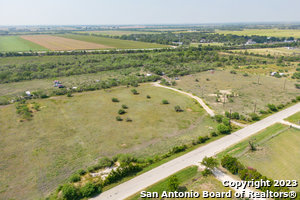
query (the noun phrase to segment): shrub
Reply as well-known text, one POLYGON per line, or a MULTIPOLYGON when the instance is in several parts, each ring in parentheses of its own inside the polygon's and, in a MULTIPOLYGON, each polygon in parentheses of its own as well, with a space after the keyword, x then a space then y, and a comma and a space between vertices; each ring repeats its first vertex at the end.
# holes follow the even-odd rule
POLYGON ((122 106, 123 109, 128 109, 128 106, 124 104, 122 106))
POLYGON ((149 99, 152 97, 149 95, 147 95, 146 98, 149 99))
POLYGON ((223 124, 219 124, 217 127, 218 132, 221 134, 230 134, 231 130, 230 127, 223 124))
POLYGON ((291 102, 296 103, 298 101, 296 99, 292 99, 291 102))
POLYGON ((94 183, 90 182, 86 183, 83 187, 81 187, 79 191, 80 191, 81 197, 90 197, 95 194, 99 192, 98 188, 94 183))
POLYGON ((181 145, 183 146, 176 146, 171 149, 173 150, 170 150, 170 153, 173 154, 181 152, 186 150, 187 148, 187 146, 185 145, 181 145))
POLYGON ((236 174, 240 171, 238 170, 245 168, 238 162, 237 158, 227 155, 225 156, 221 159, 221 165, 225 168, 229 170, 232 174, 236 174))
POLYGON ((136 89, 132 89, 131 92, 135 95, 139 94, 136 89))
POLYGON ((162 104, 169 104, 168 100, 162 100, 162 104))
POLYGON ((62 197, 63 195, 64 199, 69 200, 74 200, 79 198, 78 192, 76 188, 74 188, 76 187, 70 184, 66 184, 64 185, 63 185, 61 190, 62 192, 62 197))
POLYGON ((210 170, 206 168, 207 169, 204 169, 201 173, 204 177, 208 176, 212 174, 211 170, 210 170))
POLYGON ((122 115, 126 113, 126 111, 122 109, 121 108, 118 112, 118 114, 122 115))
POLYGON ((100 159, 98 163, 99 167, 99 168, 110 167, 115 163, 112 161, 113 160, 106 157, 104 157, 100 159))
POLYGON ((230 126, 230 122, 228 118, 223 118, 222 121, 223 124, 227 126, 230 126))
POLYGON ((133 155, 129 154, 119 154, 118 156, 117 154, 117 159, 120 163, 122 165, 128 165, 132 162, 135 162, 137 160, 133 155))
POLYGON ((118 121, 122 121, 123 119, 119 116, 117 116, 116 119, 118 121))
POLYGON ((250 113, 249 115, 251 118, 251 120, 256 121, 260 120, 260 117, 255 113, 250 113))
POLYGON ((234 119, 238 119, 236 120, 240 119, 240 116, 238 112, 236 112, 232 113, 232 116, 230 116, 234 119))
POLYGON ((198 139, 198 142, 199 144, 204 143, 208 140, 211 139, 207 136, 203 136, 203 138, 201 135, 198 139))
POLYGON ((300 101, 300 96, 297 96, 296 99, 298 101, 300 101))
POLYGON ((230 73, 232 74, 236 74, 238 73, 234 70, 231 70, 230 73))
POLYGON ((245 77, 249 76, 248 73, 244 73, 243 76, 245 77))
POLYGON ((70 92, 68 92, 67 95, 67 97, 73 97, 72 93, 70 92))
POLYGON ((270 110, 274 112, 278 111, 277 107, 273 104, 268 104, 267 106, 270 110))
POLYGON ((213 131, 210 133, 211 137, 217 137, 219 135, 214 131, 213 131))
POLYGON ((76 172, 80 175, 81 175, 81 176, 86 174, 86 170, 82 169, 81 169, 76 172))
POLYGON ((284 108, 284 105, 282 104, 280 104, 276 107, 279 109, 280 109, 284 108))
POLYGON ((126 120, 126 122, 132 122, 132 119, 128 117, 126 120))
POLYGON ((268 112, 264 110, 260 110, 259 113, 262 114, 267 114, 268 112))
POLYGON ((179 185, 179 181, 176 175, 173 175, 168 181, 168 187, 169 191, 173 192, 178 190, 179 185))
POLYGON ((120 101, 116 98, 112 98, 112 102, 118 102, 120 101))
POLYGON ((179 105, 176 105, 174 108, 176 112, 183 112, 183 111, 179 105))
POLYGON ((77 174, 73 174, 70 178, 70 182, 72 183, 80 181, 80 175, 76 173, 77 174))
POLYGON ((221 123, 223 118, 223 116, 221 115, 215 115, 215 120, 219 123, 221 123))
POLYGON ((227 118, 231 118, 231 116, 230 112, 226 111, 225 110, 225 115, 227 118))

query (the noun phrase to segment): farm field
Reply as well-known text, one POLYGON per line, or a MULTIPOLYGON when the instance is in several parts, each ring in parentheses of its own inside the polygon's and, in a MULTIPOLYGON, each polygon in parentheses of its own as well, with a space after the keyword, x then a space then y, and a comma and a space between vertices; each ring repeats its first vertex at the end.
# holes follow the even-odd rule
POLYGON ((266 55, 270 54, 272 56, 295 56, 300 55, 300 48, 295 48, 289 49, 285 47, 281 47, 283 48, 269 48, 257 49, 239 50, 235 50, 232 52, 243 52, 247 51, 249 53, 259 54, 262 55, 266 55))
MULTIPOLYGON (((212 176, 208 176, 206 177, 202 176, 200 171, 198 171, 198 167, 197 166, 193 166, 187 168, 180 171, 175 174, 174 175, 178 178, 180 185, 179 187, 186 191, 193 191, 202 194, 202 191, 204 191, 225 192, 229 190, 223 186, 222 183, 212 176)), ((169 177, 145 189, 145 191, 150 192, 157 192, 160 194, 164 191, 168 191, 168 183, 169 177)), ((139 193, 135 195, 126 199, 127 200, 132 200, 151 199, 149 198, 140 198, 140 194, 139 193)), ((208 199, 206 198, 201 197, 199 198, 187 198, 190 199, 208 199)), ((186 199, 184 198, 180 198, 181 200, 186 199)), ((158 198, 151 198, 154 199, 160 199, 158 198)), ((171 199, 176 199, 174 198, 168 198, 171 199)))
POLYGON ((257 84, 258 79, 258 75, 249 74, 246 78, 242 73, 232 74, 228 71, 214 71, 214 73, 210 72, 204 72, 182 77, 177 82, 176 88, 192 93, 200 97, 203 97, 205 101, 211 108, 219 113, 232 109, 232 112, 237 112, 247 114, 253 112, 255 103, 256 103, 256 111, 263 109, 265 110, 268 103, 272 103, 276 105, 283 103, 289 102, 299 94, 299 90, 295 86, 295 81, 286 80, 285 91, 283 88, 285 80, 261 75, 259 84, 257 84), (225 99, 225 103, 223 106, 224 94, 227 95, 235 95, 225 99), (219 102, 216 101, 219 94, 219 102))
POLYGON ((168 47, 170 46, 152 43, 148 43, 135 41, 125 40, 116 39, 103 37, 93 36, 78 35, 72 34, 66 34, 64 35, 60 35, 60 36, 71 39, 84 41, 88 42, 95 43, 108 46, 115 48, 122 49, 134 49, 153 48, 161 48, 168 47))
POLYGON ((225 34, 243 35, 249 35, 247 36, 256 35, 262 36, 277 37, 289 37, 300 38, 300 30, 296 29, 245 29, 241 31, 232 31, 220 30, 216 30, 216 33, 225 34))
POLYGON ((97 34, 102 35, 119 36, 125 35, 138 34, 158 34, 159 32, 142 31, 135 31, 119 30, 106 30, 104 31, 93 31, 79 32, 77 33, 82 33, 97 34))
POLYGON ((37 44, 54 51, 61 50, 69 50, 98 49, 105 49, 112 48, 112 47, 101 44, 99 44, 88 42, 77 40, 61 37, 54 36, 50 35, 23 35, 25 36, 21 36, 21 38, 37 44))
POLYGON ((0 36, 0 52, 6 52, 25 51, 37 51, 46 50, 48 49, 44 47, 29 41, 21 38, 22 37, 16 36, 0 36))
POLYGON ((20 118, 16 113, 15 104, 0 107, 1 138, 0 145, 1 155, 0 174, 0 199, 18 198, 22 195, 22 199, 37 199, 45 196, 63 182, 75 171, 92 165, 97 158, 104 156, 112 156, 118 153, 134 153, 138 158, 168 152, 173 146, 192 141, 201 135, 207 135, 216 125, 199 106, 191 99, 175 92, 160 88, 156 88, 147 83, 135 89, 141 94, 133 95, 130 88, 122 87, 106 90, 74 94, 74 97, 59 96, 48 99, 40 99, 30 100, 40 104, 40 111, 34 113, 31 121, 19 122, 20 118), (121 116, 125 120, 121 122, 115 120, 122 103, 129 107, 126 114, 121 116), (180 105, 185 111, 181 113, 175 113, 174 105, 180 105), (112 97, 119 98, 120 103, 112 103, 112 97), (162 99, 168 99, 170 104, 162 105, 162 99), (132 118, 132 122, 125 122, 126 117, 132 118), (147 99, 145 95, 150 95, 152 99, 147 99))
POLYGON ((295 124, 299 124, 300 126, 300 112, 297 113, 285 119, 286 120, 290 122, 295 124))

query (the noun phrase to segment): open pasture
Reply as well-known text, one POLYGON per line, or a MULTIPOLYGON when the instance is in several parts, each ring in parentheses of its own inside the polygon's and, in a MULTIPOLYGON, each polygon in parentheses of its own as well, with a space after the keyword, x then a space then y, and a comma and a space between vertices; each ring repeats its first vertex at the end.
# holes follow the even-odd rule
POLYGON ((277 56, 275 57, 284 56, 299 56, 300 54, 300 48, 294 48, 283 47, 279 48, 267 48, 257 49, 239 50, 235 50, 232 52, 243 52, 247 51, 249 53, 264 55, 266 55, 270 54, 272 56, 277 56))
POLYGON ((216 124, 207 115, 202 108, 191 99, 185 96, 169 90, 154 87, 149 84, 145 84, 135 89, 140 93, 136 95, 132 95, 131 88, 121 87, 107 90, 79 93, 72 97, 60 96, 47 99, 39 99, 31 100, 40 104, 40 111, 34 113, 31 121, 19 122, 20 118, 16 113, 15 105, 0 106, 0 130, 1 134, 0 147, 0 184, 0 199, 6 199, 22 197, 22 199, 38 199, 46 195, 69 177, 74 171, 94 164, 97 158, 104 156, 111 156, 121 153, 131 153, 142 157, 155 154, 168 152, 173 146, 192 141, 200 135, 207 135, 216 124), (124 120, 117 122, 118 111, 123 103, 127 105, 126 114, 120 115, 124 120), (180 105, 185 111, 177 114, 174 109, 174 105, 180 105), (171 103, 167 105, 161 104, 163 99, 167 99, 171 103), (113 97, 118 98, 120 102, 116 103, 112 102, 113 97), (131 118, 133 122, 126 122, 126 118, 131 118), (146 99, 146 95, 151 95, 150 99, 146 99))
POLYGON ((33 51, 37 51, 46 50, 48 49, 44 47, 37 44, 21 38, 22 37, 16 36, 0 36, 0 52, 9 52, 33 51))
POLYGON ((225 111, 239 112, 239 113, 248 114, 253 112, 255 108, 257 113, 261 109, 265 110, 268 103, 272 103, 278 105, 282 103, 290 102, 293 99, 299 94, 299 90, 295 86, 295 81, 289 80, 286 81, 284 90, 284 86, 285 78, 277 78, 260 75, 249 74, 245 77, 242 73, 232 74, 228 71, 217 71, 209 72, 209 71, 181 77, 177 84, 176 88, 180 88, 185 91, 190 92, 200 97, 202 97, 211 108, 219 113, 223 113, 225 111), (216 100, 219 94, 219 100, 225 95, 235 95, 225 99, 225 105, 222 100, 221 102, 216 100), (258 77, 259 79, 259 85, 258 82, 258 77))
POLYGON ((105 30, 101 31, 94 31, 78 32, 81 33, 98 34, 101 35, 118 36, 126 35, 137 34, 158 34, 159 32, 140 31, 136 31, 122 30, 105 30))
POLYGON ((106 45, 83 41, 60 37, 49 35, 23 35, 25 36, 21 36, 21 38, 37 44, 51 50, 69 50, 98 49, 104 49, 111 48, 110 46, 106 46, 106 45))
POLYGON ((234 31, 220 30, 216 30, 216 33, 225 34, 230 34, 243 36, 244 35, 250 36, 255 35, 261 36, 278 37, 289 37, 300 38, 300 30, 298 29, 245 29, 241 31, 234 31))
POLYGON ((154 48, 161 48, 168 47, 170 46, 158 44, 142 42, 126 40, 115 39, 111 38, 95 36, 78 35, 72 34, 66 34, 62 35, 59 35, 66 38, 88 42, 104 45, 119 49, 135 49, 154 48))

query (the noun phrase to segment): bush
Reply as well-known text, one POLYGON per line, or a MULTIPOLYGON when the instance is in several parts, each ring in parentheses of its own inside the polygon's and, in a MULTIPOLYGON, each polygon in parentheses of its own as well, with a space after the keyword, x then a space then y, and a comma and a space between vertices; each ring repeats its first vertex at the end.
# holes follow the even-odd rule
POLYGON ((215 120, 219 123, 221 123, 223 118, 223 116, 221 115, 215 115, 215 120))
POLYGON ((74 188, 76 187, 70 184, 66 184, 62 186, 62 190, 61 188, 63 198, 67 200, 74 200, 79 198, 78 192, 76 188, 74 188))
POLYGON ((135 95, 139 94, 136 89, 132 89, 131 92, 135 95))
POLYGON ((81 176, 86 174, 86 170, 82 169, 81 169, 76 172, 80 175, 81 175, 81 176))
POLYGON ((112 98, 112 102, 118 102, 120 101, 116 98, 112 98))
POLYGON ((240 116, 238 112, 236 112, 232 113, 232 116, 230 116, 234 119, 238 119, 236 120, 240 119, 240 116))
POLYGON ((122 165, 128 165, 132 162, 135 162, 137 160, 133 155, 129 154, 119 154, 118 156, 117 154, 117 159, 120 163, 122 165))
POLYGON ((172 148, 172 151, 171 149, 169 153, 173 154, 181 152, 186 150, 187 148, 187 146, 185 145, 181 145, 183 146, 176 146, 172 148))
POLYGON ((126 122, 132 122, 132 119, 128 117, 126 120, 126 122))
POLYGON ((251 118, 251 120, 256 121, 260 120, 260 117, 255 113, 250 113, 249 115, 251 118))
POLYGON ((121 108, 118 112, 118 114, 122 115, 126 113, 126 111, 122 109, 121 108))
POLYGON ((70 178, 70 182, 72 183, 80 181, 80 175, 76 173, 77 174, 73 174, 70 178))
POLYGON ((267 114, 268 112, 264 110, 260 110, 259 113, 262 114, 267 114))
POLYGON ((219 135, 214 131, 210 133, 211 137, 217 137, 219 135))
POLYGON ((128 106, 124 104, 122 106, 123 109, 128 109, 128 106))
POLYGON ((276 112, 278 111, 277 107, 273 104, 268 104, 267 106, 271 111, 276 112))
POLYGON ((162 100, 162 104, 169 104, 168 100, 162 100))
POLYGON ((211 170, 210 170, 206 168, 207 169, 204 169, 201 173, 204 177, 208 176, 212 174, 211 170))
POLYGON ((122 121, 123 119, 119 116, 117 116, 116 119, 118 121, 122 121))
MULTIPOLYGON (((99 192, 98 187, 93 183, 91 182, 86 183, 83 187, 81 187, 79 191, 80 191, 81 197, 90 197, 95 194, 99 192)), ((101 193, 101 190, 100 191, 101 193)))
POLYGON ((204 143, 208 140, 211 139, 207 136, 203 136, 205 137, 200 136, 198 139, 198 142, 199 144, 204 143))
POLYGON ((168 181, 168 187, 169 191, 173 192, 178 190, 179 185, 179 181, 176 175, 173 175, 168 181))
POLYGON ((149 95, 147 95, 146 98, 149 99, 152 97, 149 95))
POLYGON ((248 73, 244 73, 243 76, 245 77, 249 76, 248 73))
POLYGON ((296 99, 298 101, 300 101, 300 96, 297 96, 296 99))
POLYGON ((298 101, 296 99, 292 99, 291 101, 292 103, 296 103, 298 101))
POLYGON ((232 74, 236 74, 238 73, 234 70, 231 70, 230 73, 232 74))
POLYGON ((284 108, 284 105, 282 104, 280 104, 276 107, 279 109, 280 109, 284 108))
POLYGON ((112 161, 113 160, 106 157, 104 157, 102 158, 98 161, 98 164, 99 168, 110 167, 115 163, 112 161))
POLYGON ((221 165, 225 168, 229 170, 232 174, 236 174, 240 171, 238 170, 245 168, 238 162, 237 158, 227 155, 225 156, 221 159, 221 165))
POLYGON ((222 121, 223 124, 227 126, 230 126, 230 122, 228 118, 223 118, 222 121))
POLYGON ((221 134, 230 134, 231 130, 230 127, 223 124, 219 124, 217 127, 218 132, 221 134))
POLYGON ((67 95, 67 97, 73 97, 72 93, 70 92, 68 92, 67 95))
POLYGON ((176 112, 183 112, 183 111, 179 105, 176 105, 174 108, 176 112))

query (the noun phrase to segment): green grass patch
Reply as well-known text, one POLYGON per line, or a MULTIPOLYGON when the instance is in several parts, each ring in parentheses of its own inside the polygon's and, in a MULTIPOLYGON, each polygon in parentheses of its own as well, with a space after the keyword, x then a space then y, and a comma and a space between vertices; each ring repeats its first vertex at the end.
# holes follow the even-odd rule
POLYGON ((7 52, 26 51, 38 51, 47 50, 47 49, 39 45, 26 40, 21 38, 18 36, 0 36, 0 52, 7 52))
POLYGON ((168 47, 167 45, 163 45, 152 43, 148 43, 135 41, 123 40, 110 38, 94 36, 79 35, 71 34, 60 35, 63 37, 79 40, 83 41, 96 43, 105 45, 120 49, 130 49, 157 48, 161 48, 168 47))
POLYGON ((296 124, 300 124, 300 112, 297 112, 297 113, 285 119, 286 120, 292 123, 296 124))

